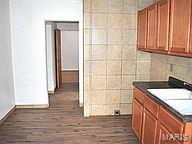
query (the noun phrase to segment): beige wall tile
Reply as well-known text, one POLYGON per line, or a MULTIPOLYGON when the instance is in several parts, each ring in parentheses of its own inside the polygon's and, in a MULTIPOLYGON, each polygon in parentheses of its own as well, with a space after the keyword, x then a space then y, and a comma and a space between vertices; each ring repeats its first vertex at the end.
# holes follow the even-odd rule
POLYGON ((120 103, 120 90, 107 90, 107 103, 110 104, 116 104, 120 103))
POLYGON ((89 106, 90 102, 90 91, 84 91, 84 106, 89 106))
POLYGON ((137 61, 137 74, 149 74, 150 72, 150 68, 151 62, 146 60, 147 61, 137 61))
POLYGON ((122 58, 123 60, 136 59, 136 48, 134 46, 124 45, 123 44, 122 53, 122 58))
MULTIPOLYGON (((169 63, 180 66, 185 67, 187 66, 187 58, 174 56, 169 56, 168 59, 168 63, 169 63)), ((163 56, 162 54, 161 56, 163 56)))
POLYGON ((139 10, 143 9, 147 7, 152 4, 153 4, 153 0, 139 0, 139 10))
POLYGON ((108 14, 108 28, 111 29, 122 29, 123 27, 123 15, 121 14, 108 14))
POLYGON ((89 76, 89 72, 90 68, 89 70, 90 65, 90 61, 84 61, 84 76, 89 76))
POLYGON ((90 42, 90 29, 84 29, 84 44, 90 44, 91 40, 90 42))
POLYGON ((122 115, 132 114, 132 104, 120 104, 120 108, 121 114, 122 115))
POLYGON ((187 82, 192 83, 192 59, 188 59, 187 71, 187 75, 186 80, 187 82))
POLYGON ((92 105, 92 116, 103 115, 105 115, 105 105, 92 105))
POLYGON ((92 76, 92 89, 95 90, 106 90, 106 76, 92 76))
POLYGON ((90 88, 90 81, 88 80, 90 80, 89 77, 90 76, 84 76, 84 90, 88 91, 90 88))
POLYGON ((123 13, 137 13, 138 5, 138 0, 123 0, 123 13))
POLYGON ((142 60, 151 60, 151 53, 139 51, 137 51, 137 59, 142 60))
POLYGON ((91 13, 84 13, 84 28, 90 28, 90 23, 91 25, 90 21, 91 23, 90 18, 91 20, 90 14, 91 13))
POLYGON ((127 75, 131 74, 135 74, 136 72, 136 61, 134 60, 128 60, 126 61, 122 61, 122 74, 124 75, 129 74, 127 75))
POLYGON ((136 44, 136 30, 124 30, 123 33, 123 43, 128 45, 131 46, 135 46, 136 44))
POLYGON ((123 0, 108 0, 108 13, 122 13, 123 9, 123 0))
POLYGON ((92 60, 106 60, 106 45, 92 45, 92 60))
POLYGON ((92 28, 107 28, 107 14, 92 14, 92 28))
POLYGON ((107 74, 108 76, 117 75, 121 75, 121 61, 107 61, 107 74))
POLYGON ((128 29, 135 30, 137 26, 136 24, 137 22, 136 21, 137 19, 137 15, 135 14, 124 14, 123 17, 123 29, 128 29))
POLYGON ((92 75, 97 76, 102 75, 100 76, 105 75, 106 75, 106 61, 92 61, 92 75))
POLYGON ((91 45, 84 45, 84 60, 90 60, 90 56, 88 55, 90 55, 90 51, 91 45))
POLYGON ((121 76, 107 76, 107 89, 110 90, 114 89, 119 90, 121 87, 121 76))
POLYGON ((150 74, 140 74, 136 75, 136 81, 149 81, 150 79, 150 74))
POLYGON ((84 113, 84 117, 89 117, 90 115, 90 107, 89 106, 85 106, 83 107, 84 111, 83 109, 84 113))
POLYGON ((129 103, 132 103, 133 96, 133 92, 132 89, 130 90, 121 90, 121 94, 120 103, 122 104, 127 103, 125 104, 129 103))
POLYGON ((114 110, 120 110, 120 104, 109 104, 111 105, 106 105, 106 110, 105 115, 114 115, 114 110))
POLYGON ((95 105, 101 105, 106 104, 107 96, 106 95, 106 91, 92 91, 92 104, 95 105))
POLYGON ((108 44, 122 44, 123 36, 123 31, 121 30, 108 30, 108 44))
POLYGON ((123 90, 128 89, 132 89, 133 87, 132 83, 135 81, 135 76, 133 75, 125 75, 127 76, 122 76, 122 89, 125 89, 123 90))
POLYGON ((107 30, 105 29, 92 29, 92 44, 106 44, 107 40, 107 30))
POLYGON ((91 12, 91 0, 83 0, 84 6, 84 12, 91 12))
POLYGON ((92 8, 91 8, 93 13, 107 13, 107 0, 91 0, 92 4, 92 8))
POLYGON ((107 50, 107 60, 120 60, 121 58, 122 45, 108 45, 107 50))

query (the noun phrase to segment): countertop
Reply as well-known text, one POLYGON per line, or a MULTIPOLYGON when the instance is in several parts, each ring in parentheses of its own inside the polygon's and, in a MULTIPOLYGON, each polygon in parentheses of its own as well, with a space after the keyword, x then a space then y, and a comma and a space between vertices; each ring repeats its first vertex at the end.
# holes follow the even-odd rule
POLYGON ((180 113, 176 110, 160 99, 154 95, 153 95, 146 90, 151 89, 156 89, 160 88, 158 89, 165 88, 183 88, 182 83, 184 82, 180 81, 179 82, 178 84, 176 80, 176 84, 174 79, 170 79, 169 81, 164 81, 148 82, 133 82, 133 86, 134 86, 144 93, 156 102, 165 108, 166 110, 179 119, 183 122, 192 122, 192 115, 184 115, 180 113))

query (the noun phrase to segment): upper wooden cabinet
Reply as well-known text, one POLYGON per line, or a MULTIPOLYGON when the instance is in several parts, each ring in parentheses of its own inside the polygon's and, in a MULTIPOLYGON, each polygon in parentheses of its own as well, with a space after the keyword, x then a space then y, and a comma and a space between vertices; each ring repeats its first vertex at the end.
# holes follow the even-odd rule
POLYGON ((169 39, 169 26, 170 10, 170 0, 164 0, 160 1, 157 5, 158 9, 158 19, 157 36, 157 50, 162 51, 168 51, 169 39))
POLYGON ((137 48, 143 50, 147 49, 146 48, 147 32, 147 9, 145 9, 143 10, 138 12, 138 26, 137 41, 137 48))
POLYGON ((192 10, 191 12, 192 6, 192 0, 160 0, 160 1, 141 11, 139 11, 138 16, 138 39, 137 46, 139 50, 161 53, 172 55, 184 56, 188 57, 192 57, 192 10), (147 20, 147 25, 146 23, 147 20))
POLYGON ((148 9, 148 21, 147 36, 147 49, 150 50, 154 50, 156 49, 157 35, 157 4, 155 4, 151 6, 148 9))
POLYGON ((191 15, 191 0, 171 0, 171 8, 170 25, 170 44, 169 49, 170 47, 170 52, 176 52, 187 53, 189 50, 190 31, 191 15))

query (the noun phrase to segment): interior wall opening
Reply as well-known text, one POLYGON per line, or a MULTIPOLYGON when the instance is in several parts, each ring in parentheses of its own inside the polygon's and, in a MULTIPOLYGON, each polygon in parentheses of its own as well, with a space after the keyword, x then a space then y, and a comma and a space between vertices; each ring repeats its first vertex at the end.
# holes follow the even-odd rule
POLYGON ((46 45, 47 65, 47 81, 48 93, 50 94, 54 94, 55 90, 62 87, 63 88, 66 86, 72 85, 76 85, 79 90, 79 22, 75 22, 55 21, 46 21, 45 24, 46 45))

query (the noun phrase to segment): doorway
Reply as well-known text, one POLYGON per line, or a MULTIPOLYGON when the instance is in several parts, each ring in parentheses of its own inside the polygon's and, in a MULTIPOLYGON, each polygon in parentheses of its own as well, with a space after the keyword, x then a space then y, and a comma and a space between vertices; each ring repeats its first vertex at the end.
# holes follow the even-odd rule
POLYGON ((79 22, 73 22, 51 21, 46 21, 45 24, 46 33, 47 63, 47 78, 48 92, 50 93, 54 93, 56 88, 60 88, 62 86, 66 84, 72 84, 79 85, 79 77, 80 73, 79 72, 80 55, 79 47, 80 43, 79 38, 80 35, 79 30, 79 22))

